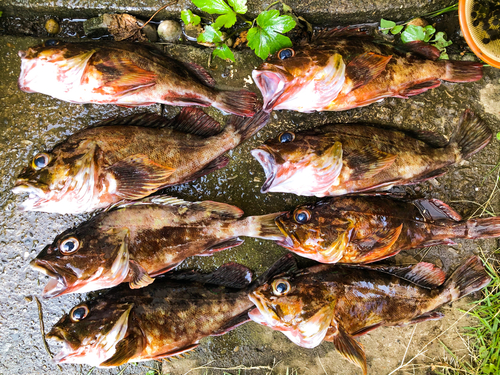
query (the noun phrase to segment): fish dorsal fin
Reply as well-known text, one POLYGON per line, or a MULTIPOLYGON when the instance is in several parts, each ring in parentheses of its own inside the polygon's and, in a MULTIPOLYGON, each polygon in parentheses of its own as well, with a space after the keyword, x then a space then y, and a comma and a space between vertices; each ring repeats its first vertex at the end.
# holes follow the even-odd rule
POLYGON ((178 198, 165 195, 154 196, 145 198, 138 200, 124 200, 107 208, 106 210, 114 209, 118 209, 132 206, 149 205, 176 205, 187 204, 191 203, 178 198))
POLYGON ((461 221, 462 219, 461 215, 459 214, 449 206, 445 203, 440 200, 436 199, 418 199, 411 202, 418 208, 418 209, 424 218, 431 221, 446 220, 461 221))
POLYGON ((390 266, 368 266, 369 268, 396 276, 411 282, 422 287, 429 288, 436 288, 443 284, 446 278, 446 274, 438 267, 430 263, 424 262, 420 262, 416 264, 404 267, 390 266))
POLYGON ((421 41, 412 41, 399 46, 395 47, 404 51, 411 52, 424 58, 434 61, 438 59, 441 55, 441 51, 437 48, 425 42, 421 41))
POLYGON ((367 375, 367 369, 366 356, 363 348, 361 344, 354 339, 349 333, 347 333, 343 327, 335 321, 332 321, 332 324, 329 333, 328 341, 332 342, 339 353, 345 358, 352 363, 356 365, 362 369, 363 375, 367 375))
POLYGON ((240 289, 249 285, 252 278, 252 272, 246 267, 238 263, 231 262, 223 265, 213 272, 204 274, 193 270, 185 271, 173 271, 165 275, 164 278, 173 280, 197 282, 203 284, 210 284, 240 289))
POLYGON ((235 218, 235 219, 239 218, 243 215, 243 211, 237 207, 224 203, 212 201, 205 201, 201 202, 196 202, 199 206, 211 212, 211 216, 220 218, 224 219, 229 218, 235 218))
POLYGON ((195 63, 189 62, 182 62, 187 69, 194 74, 205 84, 210 87, 215 87, 216 83, 216 81, 211 76, 206 69, 202 67, 202 66, 195 63))
MULTIPOLYGON (((343 164, 342 159, 342 143, 337 141, 333 145, 328 148, 323 154, 312 161, 313 166, 314 165, 316 174, 321 182, 321 185, 327 188, 334 184, 341 172, 343 164)), ((318 190, 322 187, 317 186, 318 190)))
POLYGON ((354 180, 358 180, 372 177, 393 164, 397 157, 397 155, 392 154, 381 151, 372 146, 368 146, 347 154, 347 151, 344 152, 344 158, 348 160, 348 165, 353 171, 351 177, 354 180))
POLYGON ((378 76, 385 70, 387 63, 391 60, 392 56, 387 56, 376 54, 372 52, 366 52, 351 60, 346 68, 346 74, 349 79, 351 79, 353 86, 350 90, 353 90, 361 86, 365 85, 378 76))
POLYGON ((192 107, 184 107, 179 114, 170 121, 169 126, 179 131, 204 137, 209 137, 220 133, 222 129, 222 126, 210 116, 198 108, 192 107))
POLYGON ((100 74, 101 86, 97 87, 92 91, 107 95, 123 95, 135 90, 137 90, 155 85, 157 76, 156 73, 143 69, 130 60, 126 59, 120 59, 117 63, 114 59, 94 61, 88 72, 89 75, 100 74))
POLYGON ((110 126, 138 126, 155 128, 159 128, 167 126, 171 123, 171 120, 162 116, 152 113, 141 113, 137 114, 133 114, 125 117, 115 117, 99 122, 91 127, 110 126))
POLYGON ((168 177, 176 170, 174 169, 154 162, 145 155, 138 154, 127 157, 115 163, 108 168, 112 173, 117 183, 117 194, 124 199, 128 199, 133 200, 142 198, 154 192, 167 183, 168 177))
POLYGON ((150 277, 147 271, 138 263, 134 260, 130 260, 129 270, 129 274, 132 279, 129 283, 130 289, 138 289, 146 286, 153 283, 154 279, 150 277))

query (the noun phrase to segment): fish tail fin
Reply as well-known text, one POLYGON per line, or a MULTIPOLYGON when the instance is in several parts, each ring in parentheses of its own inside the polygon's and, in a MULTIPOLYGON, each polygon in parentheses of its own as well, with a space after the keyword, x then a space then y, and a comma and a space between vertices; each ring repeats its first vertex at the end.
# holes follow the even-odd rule
POLYGON ((247 222, 245 226, 246 229, 244 234, 241 235, 257 238, 279 241, 283 241, 285 237, 275 223, 275 218, 283 213, 281 212, 264 215, 247 217, 245 220, 247 222))
POLYGON ((480 118, 475 115, 476 114, 468 109, 463 113, 458 126, 451 138, 449 144, 454 146, 457 145, 462 159, 465 159, 478 152, 488 144, 492 137, 492 132, 480 118))
POLYGON ((451 82, 472 82, 480 80, 483 76, 483 64, 474 62, 464 61, 445 61, 446 71, 444 75, 441 79, 451 82))
POLYGON ((226 128, 233 128, 236 133, 240 135, 241 138, 240 143, 244 141, 252 136, 259 131, 262 127, 266 125, 270 117, 269 113, 262 110, 258 112, 251 118, 237 117, 239 116, 231 116, 228 121, 226 128))
POLYGON ((444 300, 444 303, 454 301, 466 295, 479 290, 486 286, 491 280, 482 263, 482 262, 478 256, 473 256, 460 265, 445 283, 442 288, 441 296, 444 300))
POLYGON ((217 95, 215 103, 212 103, 214 107, 224 112, 230 113, 239 116, 250 117, 254 115, 258 109, 259 102, 255 93, 247 90, 241 90, 239 91, 220 91, 217 95))
POLYGON ((259 286, 267 282, 274 277, 282 273, 292 271, 296 269, 297 265, 295 259, 291 253, 288 253, 280 258, 267 270, 263 274, 257 278, 247 287, 247 291, 250 292, 254 290, 259 286))
POLYGON ((500 215, 495 217, 471 219, 465 222, 465 234, 464 238, 471 239, 476 239, 493 238, 500 237, 500 215))

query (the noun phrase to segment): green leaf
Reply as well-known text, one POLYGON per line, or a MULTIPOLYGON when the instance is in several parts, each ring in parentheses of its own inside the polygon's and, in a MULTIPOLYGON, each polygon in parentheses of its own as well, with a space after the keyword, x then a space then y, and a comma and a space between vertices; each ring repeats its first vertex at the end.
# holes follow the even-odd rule
POLYGON ((395 35, 399 33, 403 30, 404 26, 405 25, 397 25, 390 30, 393 35, 395 35))
POLYGON ((147 371, 145 375, 157 375, 157 372, 154 370, 151 370, 147 371))
POLYGON ((191 10, 185 10, 181 11, 181 18, 185 25, 190 24, 197 25, 201 22, 201 18, 197 15, 193 14, 191 10))
POLYGON ((228 4, 229 3, 236 13, 243 14, 247 12, 247 4, 246 6, 247 0, 228 0, 228 4))
POLYGON ((220 29, 223 25, 225 28, 229 28, 233 26, 236 22, 236 14, 232 9, 229 13, 218 16, 218 17, 212 26, 216 29, 220 29))
POLYGON ((435 29, 432 25, 428 25, 424 27, 424 33, 425 35, 424 42, 429 42, 436 30, 435 29))
POLYGON ((392 21, 383 19, 381 19, 380 24, 380 28, 385 29, 390 29, 396 26, 396 23, 392 21))
POLYGON ((499 140, 500 142, 500 133, 499 131, 496 135, 497 140, 499 140))
POLYGON ((217 56, 224 60, 230 60, 235 63, 235 58, 233 53, 226 44, 222 44, 222 45, 215 48, 212 52, 213 56, 217 56))
POLYGON ((210 14, 225 14, 231 12, 232 10, 227 4, 224 0, 192 0, 193 4, 194 4, 199 8, 204 11, 210 14))
POLYGON ((256 19, 257 26, 253 27, 249 30, 247 35, 248 45, 260 58, 265 59, 271 54, 275 53, 280 49, 286 47, 291 47, 292 44, 289 38, 280 34, 289 31, 295 27, 296 23, 291 16, 280 16, 279 11, 277 10, 263 11, 256 19))
POLYGON ((0 17, 4 14, 2 13, 4 12, 0 11, 0 17))
POLYGON ((197 41, 203 43, 222 43, 223 41, 223 37, 222 33, 218 30, 211 26, 206 26, 204 32, 198 35, 197 41))
POLYGON ((452 41, 448 41, 444 38, 446 38, 446 34, 443 32, 438 32, 435 36, 435 37, 432 41, 433 45, 437 48, 442 51, 445 51, 446 47, 454 43, 452 41))
POLYGON ((404 43, 406 43, 414 41, 423 41, 425 37, 425 33, 423 28, 420 26, 408 25, 404 31, 402 32, 401 39, 404 43))

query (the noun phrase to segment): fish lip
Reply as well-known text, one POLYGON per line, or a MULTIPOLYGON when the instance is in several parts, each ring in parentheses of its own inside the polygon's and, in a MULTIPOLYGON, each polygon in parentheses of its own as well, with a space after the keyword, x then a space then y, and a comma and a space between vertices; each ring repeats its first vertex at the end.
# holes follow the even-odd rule
POLYGON ((40 204, 40 202, 46 199, 46 192, 43 188, 36 186, 32 183, 26 180, 18 179, 16 182, 15 186, 11 189, 12 193, 17 195, 24 194, 29 194, 28 198, 23 201, 19 207, 21 211, 27 211, 36 209, 40 204))
POLYGON ((44 288, 42 295, 43 298, 46 299, 55 297, 65 293, 68 288, 67 283, 65 278, 59 274, 53 266, 46 262, 42 260, 36 258, 30 262, 30 266, 34 269, 50 277, 49 281, 44 288))
POLYGON ((285 213, 275 218, 275 223, 279 230, 280 230, 284 237, 284 239, 276 242, 279 245, 289 249, 294 247, 294 242, 292 238, 292 236, 286 229, 286 228, 282 222, 281 217, 287 213, 285 211, 285 213))
POLYGON ((264 100, 263 110, 268 112, 272 110, 276 102, 283 93, 288 81, 284 71, 279 70, 271 65, 263 64, 260 68, 253 70, 252 77, 255 83, 261 92, 264 100), (270 65, 273 69, 269 69, 270 65))
POLYGON ((262 147, 257 148, 251 151, 252 156, 260 163, 263 169, 266 176, 266 180, 260 189, 261 193, 265 193, 269 192, 273 184, 277 174, 277 166, 276 159, 272 153, 269 149, 262 147))

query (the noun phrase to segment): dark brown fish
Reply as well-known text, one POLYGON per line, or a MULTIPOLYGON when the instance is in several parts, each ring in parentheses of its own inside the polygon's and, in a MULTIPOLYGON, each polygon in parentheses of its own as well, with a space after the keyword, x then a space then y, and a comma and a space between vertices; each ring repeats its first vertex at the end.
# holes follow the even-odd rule
POLYGON ((28 193, 30 197, 23 202, 22 209, 27 210, 75 214, 107 207, 123 200, 135 200, 143 198, 162 188, 191 181, 225 166, 229 160, 224 154, 254 134, 267 123, 270 115, 261 111, 251 118, 231 116, 223 130, 217 122, 198 108, 184 108, 178 116, 171 120, 152 114, 133 115, 125 118, 106 121, 95 127, 77 132, 51 150, 36 155, 30 164, 21 173, 12 192, 18 194, 28 193))
POLYGON ((213 201, 189 202, 167 196, 155 196, 140 201, 120 204, 115 209, 100 214, 75 228, 67 230, 61 234, 36 257, 31 263, 33 267, 51 277, 43 292, 43 297, 48 298, 70 293, 91 291, 114 286, 127 281, 131 288, 141 288, 153 282, 153 278, 174 268, 189 257, 197 255, 210 255, 216 252, 239 245, 245 242, 238 236, 246 236, 274 240, 284 239, 274 222, 276 214, 242 218, 243 211, 234 206, 213 201))
POLYGON ((21 71, 19 79, 19 89, 28 92, 38 92, 52 96, 61 100, 77 103, 115 104, 128 107, 150 105, 156 103, 183 106, 197 105, 206 107, 211 105, 225 112, 243 116, 251 116, 256 112, 258 101, 255 94, 246 90, 236 91, 220 90, 215 88, 215 82, 201 66, 193 63, 184 63, 169 57, 153 46, 139 43, 121 42, 107 42, 63 43, 51 40, 43 45, 18 52, 21 59, 21 71))
POLYGON ((292 257, 284 257, 251 284, 251 272, 245 267, 235 263, 226 264, 210 275, 199 275, 192 272, 182 273, 173 277, 163 278, 153 285, 137 290, 122 287, 113 289, 106 294, 78 305, 60 319, 46 336, 50 339, 55 339, 63 342, 63 348, 54 358, 55 363, 81 363, 102 367, 118 366, 125 363, 159 359, 180 354, 195 349, 202 338, 214 335, 221 335, 248 321, 248 311, 254 307, 248 297, 248 293, 275 275, 286 271, 295 265, 292 257), (222 285, 229 288, 210 286, 201 284, 222 285))
POLYGON ((415 184, 444 174, 450 166, 458 163, 476 153, 488 144, 492 136, 491 130, 470 111, 466 110, 449 142, 440 135, 429 132, 405 132, 390 128, 383 128, 359 124, 329 125, 298 132, 286 131, 275 138, 268 140, 259 148, 252 150, 252 155, 261 163, 266 175, 266 180, 260 192, 281 192, 309 196, 335 196, 366 191, 387 189, 395 185, 415 184))
POLYGON ((293 212, 287 212, 276 218, 276 223, 287 239, 278 243, 299 255, 324 263, 365 263, 374 262, 394 255, 403 250, 442 244, 455 244, 451 239, 458 238, 474 239, 500 237, 500 217, 496 217, 462 220, 460 215, 439 199, 418 199, 410 201, 376 196, 348 196, 324 200, 317 203, 298 206, 293 212))
POLYGON ((295 344, 308 348, 314 348, 324 340, 333 342, 337 350, 347 359, 362 368, 364 374, 368 373, 364 348, 353 338, 367 333, 381 326, 399 326, 443 318, 443 314, 434 310, 443 305, 485 287, 491 280, 478 257, 473 257, 465 261, 444 283, 445 275, 443 271, 429 263, 419 263, 413 266, 405 267, 380 266, 376 267, 348 265, 321 265, 302 270, 292 275, 279 275, 250 294, 250 298, 258 307, 249 314, 254 321, 282 332, 295 344))
POLYGON ((289 109, 302 112, 323 111, 339 111, 368 105, 388 97, 405 98, 422 93, 440 85, 442 81, 457 82, 472 82, 482 78, 482 63, 459 61, 438 60, 440 53, 438 49, 423 42, 414 42, 397 46, 382 40, 377 40, 356 29, 344 28, 319 33, 310 41, 305 41, 293 48, 284 48, 251 73, 254 81, 262 93, 265 110, 289 109))

